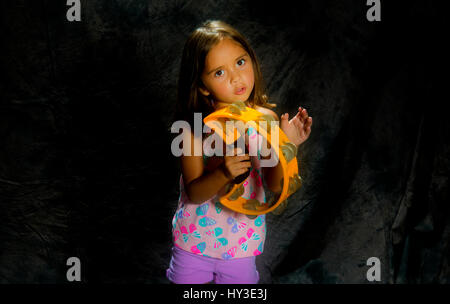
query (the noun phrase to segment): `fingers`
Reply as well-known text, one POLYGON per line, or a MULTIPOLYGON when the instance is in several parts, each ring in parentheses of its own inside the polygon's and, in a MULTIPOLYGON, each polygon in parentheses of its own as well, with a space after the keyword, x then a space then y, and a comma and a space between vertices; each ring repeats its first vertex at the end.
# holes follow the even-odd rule
POLYGON ((292 122, 298 120, 302 122, 302 123, 306 123, 308 119, 308 114, 305 108, 299 107, 298 109, 298 113, 295 115, 293 119, 291 119, 292 122))
POLYGON ((235 158, 237 161, 241 161, 246 160, 250 158, 248 153, 244 153, 247 151, 242 151, 242 149, 240 148, 235 148, 234 151, 234 155, 232 156, 236 155, 235 158))
POLYGON ((304 130, 304 131, 307 136, 309 135, 311 131, 312 121, 312 117, 310 117, 302 124, 300 124, 302 125, 297 127, 302 128, 300 129, 304 130))
MULTIPOLYGON (((312 123, 312 117, 309 116, 307 110, 299 105, 298 112, 290 121, 289 118, 289 113, 282 114, 280 118, 281 118, 282 122, 284 120, 289 121, 289 123, 293 123, 297 128, 306 130, 311 127, 312 123)), ((310 133, 310 129, 309 132, 307 133, 310 133)))
POLYGON ((293 122, 298 129, 302 129, 304 127, 304 123, 301 121, 297 119, 293 121, 293 122))
POLYGON ((300 115, 302 119, 302 120, 306 120, 308 118, 308 114, 306 109, 301 107, 300 106, 299 111, 300 115))
POLYGON ((310 127, 312 124, 312 117, 309 117, 307 110, 305 108, 299 107, 299 115, 303 121, 306 127, 310 127))
POLYGON ((306 124, 305 125, 305 134, 306 138, 308 138, 311 132, 312 121, 312 117, 309 117, 309 118, 306 124))
POLYGON ((247 172, 251 166, 251 162, 248 155, 243 155, 245 156, 235 156, 227 157, 226 161, 225 162, 225 166, 232 177, 233 178, 235 178, 240 175, 247 172))
POLYGON ((224 156, 227 160, 229 162, 234 163, 243 161, 251 159, 248 153, 246 154, 242 154, 242 150, 240 148, 236 148, 236 146, 233 150, 233 154, 230 156, 224 156), (243 155, 238 155, 241 154, 243 155))
POLYGON ((248 161, 250 160, 250 156, 248 155, 244 155, 242 156, 238 156, 234 157, 234 161, 232 162, 237 162, 237 163, 241 162, 248 161))
POLYGON ((305 128, 310 128, 312 124, 312 117, 308 117, 305 121, 305 128))
POLYGON ((229 163, 228 162, 228 167, 230 171, 237 175, 238 171, 247 171, 247 169, 251 167, 251 162, 249 161, 241 161, 243 162, 229 163))
POLYGON ((244 172, 248 170, 247 169, 251 167, 251 162, 249 161, 241 161, 243 162, 238 162, 236 166, 237 169, 242 169, 244 172))
POLYGON ((311 127, 312 123, 312 117, 307 117, 305 120, 301 121, 300 122, 300 126, 305 128, 310 127, 311 127))

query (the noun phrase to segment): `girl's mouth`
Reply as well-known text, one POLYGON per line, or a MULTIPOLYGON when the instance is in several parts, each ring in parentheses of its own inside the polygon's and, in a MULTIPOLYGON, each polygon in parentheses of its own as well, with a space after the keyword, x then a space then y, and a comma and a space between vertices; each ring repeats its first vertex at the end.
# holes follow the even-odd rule
POLYGON ((243 87, 239 89, 234 93, 237 95, 241 95, 245 93, 246 91, 246 87, 243 87))

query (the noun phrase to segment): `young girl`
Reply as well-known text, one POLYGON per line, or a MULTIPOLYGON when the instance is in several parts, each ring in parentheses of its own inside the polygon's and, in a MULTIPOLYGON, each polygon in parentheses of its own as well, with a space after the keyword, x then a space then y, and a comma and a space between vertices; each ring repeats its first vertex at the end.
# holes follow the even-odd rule
MULTIPOLYGON (((166 273, 167 277, 171 282, 180 284, 187 283, 195 284, 204 283, 257 283, 260 278, 255 264, 255 257, 263 252, 266 233, 265 214, 255 217, 235 212, 220 204, 219 197, 225 193, 228 185, 238 176, 250 170, 249 174, 244 183, 245 192, 242 196, 248 198, 256 198, 260 201, 265 201, 263 185, 275 192, 281 192, 280 183, 282 172, 280 162, 274 167, 259 167, 260 154, 251 157, 247 154, 238 156, 206 157, 205 152, 202 156, 181 156, 180 196, 178 206, 172 221, 172 231, 174 244, 169 268, 166 273)), ((186 120, 193 126, 194 112, 201 112, 203 118, 209 114, 236 101, 241 101, 264 114, 268 114, 279 120, 277 115, 271 110, 275 105, 268 103, 264 91, 260 69, 254 52, 242 35, 226 23, 219 21, 208 21, 194 31, 187 40, 183 52, 178 87, 178 98, 176 120, 186 120)), ((280 126, 291 142, 298 146, 308 138, 311 131, 312 119, 304 108, 299 107, 299 112, 290 121, 287 113, 281 116, 280 126)), ((191 141, 192 154, 195 141, 202 141, 206 138, 196 138, 193 134, 189 134, 187 139, 191 141)), ((248 129, 247 137, 252 135, 255 130, 248 129)))

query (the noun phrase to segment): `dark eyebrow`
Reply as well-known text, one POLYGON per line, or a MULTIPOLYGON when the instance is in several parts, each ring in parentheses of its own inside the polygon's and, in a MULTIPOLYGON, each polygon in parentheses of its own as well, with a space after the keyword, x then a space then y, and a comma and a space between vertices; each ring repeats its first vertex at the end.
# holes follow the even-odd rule
MULTIPOLYGON (((224 67, 222 66, 218 66, 220 67, 217 67, 208 72, 207 71, 207 75, 208 75, 217 70, 220 68, 224 67)), ((236 58, 235 60, 237 60, 245 56, 248 56, 248 53, 245 53, 241 55, 236 58)))

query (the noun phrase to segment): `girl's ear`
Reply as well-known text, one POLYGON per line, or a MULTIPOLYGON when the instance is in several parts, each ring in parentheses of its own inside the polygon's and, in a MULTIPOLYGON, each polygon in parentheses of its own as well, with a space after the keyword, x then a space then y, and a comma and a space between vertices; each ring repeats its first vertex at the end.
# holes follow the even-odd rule
POLYGON ((209 96, 210 94, 210 92, 202 85, 200 85, 198 89, 199 89, 200 93, 205 96, 209 96))

